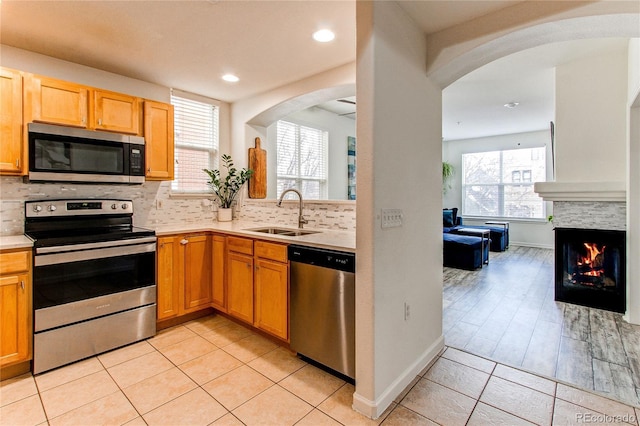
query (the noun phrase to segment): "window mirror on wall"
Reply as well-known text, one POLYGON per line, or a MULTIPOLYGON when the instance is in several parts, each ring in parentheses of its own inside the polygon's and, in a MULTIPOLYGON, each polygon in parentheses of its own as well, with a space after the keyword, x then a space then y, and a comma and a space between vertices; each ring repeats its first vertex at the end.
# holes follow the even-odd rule
POLYGON ((275 200, 285 189, 295 188, 301 191, 305 200, 355 200, 355 97, 348 97, 320 104, 291 114, 267 127, 267 147, 268 156, 267 179, 267 198, 275 200))

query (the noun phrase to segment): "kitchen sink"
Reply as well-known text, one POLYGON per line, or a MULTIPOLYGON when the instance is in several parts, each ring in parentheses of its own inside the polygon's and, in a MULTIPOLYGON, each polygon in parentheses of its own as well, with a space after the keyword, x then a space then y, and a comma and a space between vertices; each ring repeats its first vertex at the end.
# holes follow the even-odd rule
POLYGON ((299 236, 313 234, 318 233, 321 231, 316 231, 297 229, 284 228, 272 227, 265 227, 263 228, 257 228, 245 229, 248 231, 286 236, 299 236))

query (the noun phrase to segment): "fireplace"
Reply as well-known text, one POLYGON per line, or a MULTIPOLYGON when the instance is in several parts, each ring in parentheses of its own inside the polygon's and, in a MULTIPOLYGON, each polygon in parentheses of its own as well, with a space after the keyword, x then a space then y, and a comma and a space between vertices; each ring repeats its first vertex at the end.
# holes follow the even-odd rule
POLYGON ((624 231, 564 228, 555 228, 555 300, 623 313, 626 307, 626 239, 624 231))

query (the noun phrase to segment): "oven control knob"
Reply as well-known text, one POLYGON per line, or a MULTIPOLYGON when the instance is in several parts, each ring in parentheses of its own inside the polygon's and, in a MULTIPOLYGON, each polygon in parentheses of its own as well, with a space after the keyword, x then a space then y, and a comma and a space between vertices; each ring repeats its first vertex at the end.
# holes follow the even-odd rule
POLYGON ((57 207, 54 205, 49 205, 47 209, 49 210, 47 211, 53 212, 57 210, 57 207))
POLYGON ((116 205, 115 203, 111 205, 111 207, 113 210, 117 209, 117 203, 116 205))
POLYGON ((125 203, 124 202, 121 206, 122 209, 126 210, 128 208, 128 204, 125 203))
POLYGON ((33 207, 33 211, 36 212, 40 212, 42 211, 42 207, 39 205, 34 205, 33 207))

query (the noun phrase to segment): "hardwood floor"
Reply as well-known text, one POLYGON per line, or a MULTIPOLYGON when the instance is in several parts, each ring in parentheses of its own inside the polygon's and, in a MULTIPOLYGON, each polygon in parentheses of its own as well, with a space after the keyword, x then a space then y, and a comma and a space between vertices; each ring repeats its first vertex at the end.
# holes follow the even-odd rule
POLYGON ((490 265, 474 271, 444 267, 443 324, 446 345, 575 385, 632 405, 640 406, 640 326, 625 323, 621 314, 554 301, 554 250, 512 246, 505 252, 490 252, 490 265))

